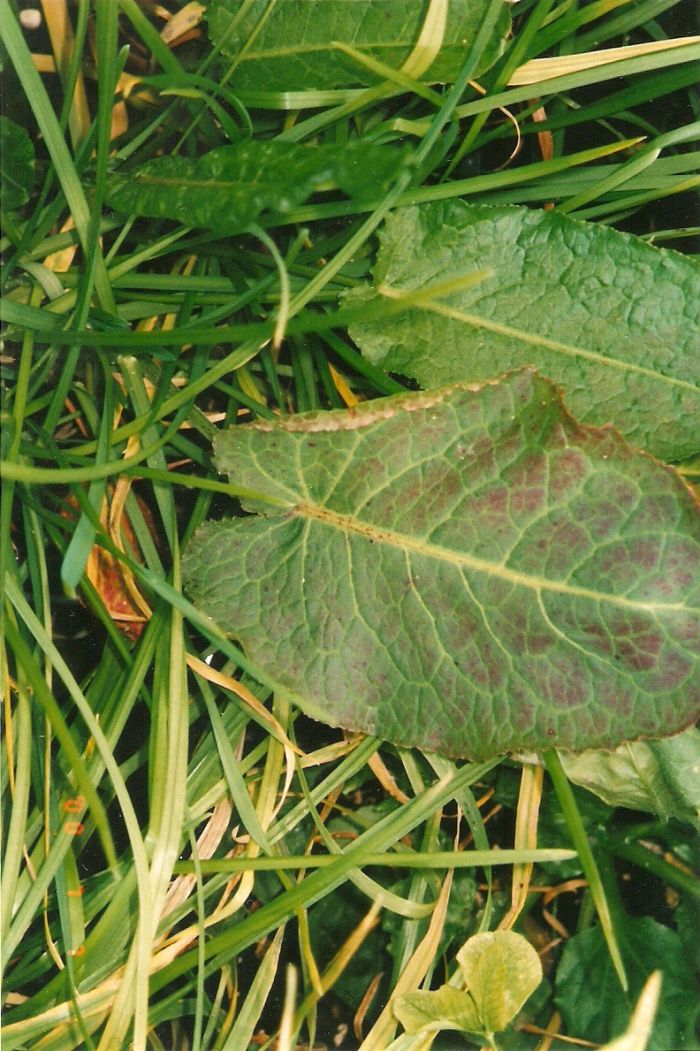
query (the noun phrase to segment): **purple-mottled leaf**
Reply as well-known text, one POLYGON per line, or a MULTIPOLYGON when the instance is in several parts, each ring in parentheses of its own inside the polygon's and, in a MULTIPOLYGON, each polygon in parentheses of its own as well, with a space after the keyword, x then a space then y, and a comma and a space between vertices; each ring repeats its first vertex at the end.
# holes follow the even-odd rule
POLYGON ((554 386, 529 369, 480 386, 459 385, 357 405, 354 410, 316 413, 236 427, 221 434, 215 444, 217 464, 236 486, 257 492, 253 516, 205 524, 188 547, 184 568, 186 586, 197 604, 235 636, 265 675, 317 719, 405 744, 476 759, 515 749, 612 747, 625 740, 670 735, 690 724, 700 713, 700 518, 693 494, 674 470, 629 447, 614 430, 582 427, 568 415, 554 386))

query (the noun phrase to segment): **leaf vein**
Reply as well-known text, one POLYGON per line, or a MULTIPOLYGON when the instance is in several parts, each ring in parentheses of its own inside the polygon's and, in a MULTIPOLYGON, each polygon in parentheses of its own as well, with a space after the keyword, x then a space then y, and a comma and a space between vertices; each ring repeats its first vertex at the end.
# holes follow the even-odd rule
POLYGON ((354 516, 341 514, 315 504, 299 503, 291 511, 295 516, 314 520, 321 524, 340 531, 345 535, 354 534, 370 538, 376 543, 384 543, 401 550, 407 550, 428 557, 503 580, 514 585, 527 588, 537 593, 548 591, 637 611, 666 613, 683 612, 700 615, 700 608, 686 606, 682 603, 648 602, 568 583, 563 580, 550 580, 513 569, 501 563, 494 562, 428 542, 388 528, 360 521, 354 516))

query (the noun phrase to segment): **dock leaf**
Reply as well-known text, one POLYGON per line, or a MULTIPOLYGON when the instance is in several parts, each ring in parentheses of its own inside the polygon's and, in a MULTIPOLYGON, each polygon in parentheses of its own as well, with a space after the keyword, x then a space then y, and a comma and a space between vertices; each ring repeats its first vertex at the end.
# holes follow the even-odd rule
POLYGON ((249 225, 263 212, 287 213, 305 201, 317 190, 339 189, 355 200, 368 201, 381 198, 410 160, 409 151, 403 147, 378 145, 358 140, 346 143, 311 146, 284 142, 244 139, 232 145, 220 147, 195 158, 177 156, 154 158, 129 171, 115 173, 110 179, 107 196, 109 204, 118 211, 156 218, 169 218, 190 226, 217 230, 224 234, 237 232, 249 225))
MULTIPOLYGON (((611 422, 631 441, 665 460, 680 460, 700 449, 700 265, 674 251, 660 249, 614 229, 524 207, 484 207, 453 201, 399 209, 388 218, 383 230, 375 270, 376 285, 408 293, 450 281, 473 270, 492 269, 493 277, 435 299, 390 321, 358 322, 349 330, 367 358, 384 369, 414 377, 426 389, 457 381, 482 381, 509 369, 531 365, 563 387, 568 407, 580 421, 598 425, 611 422)), ((350 292, 345 301, 347 306, 375 301, 381 294, 377 287, 350 292)))
POLYGON ((360 404, 352 410, 305 414, 231 428, 215 440, 216 463, 239 487, 258 493, 251 516, 204 524, 185 553, 184 579, 194 602, 236 638, 269 680, 318 720, 446 754, 481 758, 516 749, 613 747, 624 740, 675 734, 700 715, 700 519, 696 500, 677 472, 632 449, 613 430, 581 427, 568 415, 555 388, 529 369, 483 385, 463 385, 360 404))
MULTIPOLYGON (((400 69, 411 55, 422 34, 426 18, 434 21, 417 75, 431 82, 450 82, 457 75, 491 0, 450 0, 440 4, 408 3, 402 0, 285 0, 275 5, 259 0, 244 5, 238 0, 212 0, 207 13, 210 37, 226 56, 235 57, 238 63, 232 83, 235 91, 261 90, 276 91, 324 90, 376 84, 381 78, 335 46, 343 42, 391 67, 400 69)), ((510 26, 509 6, 505 3, 490 45, 482 56, 479 72, 489 67, 499 55, 510 26)))

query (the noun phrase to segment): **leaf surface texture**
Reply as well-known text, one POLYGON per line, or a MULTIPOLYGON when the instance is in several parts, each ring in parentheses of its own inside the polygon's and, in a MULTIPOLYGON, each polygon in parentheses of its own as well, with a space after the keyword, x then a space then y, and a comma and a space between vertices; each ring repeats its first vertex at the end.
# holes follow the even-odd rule
POLYGON ((174 156, 152 159, 132 170, 114 174, 109 183, 108 200, 112 207, 119 211, 157 218, 170 218, 186 225, 233 233, 244 229, 263 212, 270 211, 284 214, 302 203, 318 190, 339 189, 357 200, 379 199, 409 160, 407 150, 359 141, 312 146, 280 142, 245 139, 232 145, 217 148, 199 157, 174 156))
POLYGON ((260 494, 250 517, 204 524, 189 546, 184 563, 185 583, 195 602, 238 639, 264 673, 315 717, 329 723, 456 756, 487 757, 514 749, 613 747, 624 740, 669 735, 689 725, 700 713, 700 522, 695 498, 676 472, 633 450, 612 430, 581 427, 567 414, 554 387, 528 369, 482 386, 463 385, 365 403, 352 410, 308 414, 232 428, 215 440, 217 466, 239 485, 260 494))
MULTIPOLYGON (((649 245, 630 235, 554 213, 515 207, 484 207, 453 200, 399 209, 386 220, 375 270, 376 285, 411 292, 489 267, 494 276, 389 320, 354 324, 350 333, 369 360, 388 370, 414 377, 426 389, 454 381, 481 381, 508 369, 531 365, 564 387, 568 407, 579 420, 598 425, 613 422, 628 440, 665 460, 679 460, 700 450, 700 268, 691 258, 649 245)), ((380 292, 362 288, 347 295, 347 306, 374 301, 380 292)))
POLYGON ((33 144, 26 130, 5 116, 0 114, 0 198, 3 210, 10 211, 20 207, 29 200, 35 180, 35 153, 33 144))
MULTIPOLYGON (((489 6, 489 0, 450 0, 432 5, 395 0, 285 0, 273 6, 264 0, 242 5, 239 0, 214 0, 207 9, 211 42, 222 47, 223 54, 236 58, 238 65, 232 83, 234 90, 264 89, 268 91, 322 90, 376 84, 381 78, 334 46, 336 42, 345 43, 393 68, 399 69, 410 58, 428 17, 434 22, 427 54, 432 56, 422 79, 447 83, 456 77, 489 6), (447 7, 445 25, 439 25, 439 9, 447 7)), ((487 68, 497 58, 511 22, 506 3, 492 41, 482 58, 480 70, 487 68)))

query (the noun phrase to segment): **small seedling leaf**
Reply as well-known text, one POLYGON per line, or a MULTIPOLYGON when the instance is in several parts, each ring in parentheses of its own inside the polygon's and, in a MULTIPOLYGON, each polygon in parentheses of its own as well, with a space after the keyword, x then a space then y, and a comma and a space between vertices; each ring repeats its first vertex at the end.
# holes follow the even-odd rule
POLYGON ((542 981, 542 968, 538 954, 529 942, 520 934, 507 930, 479 933, 469 939, 458 952, 457 959, 462 969, 469 994, 474 1002, 480 1023, 479 1031, 485 1033, 501 1032, 513 1021, 525 1002, 542 981))
POLYGON ((444 985, 435 991, 418 990, 398 998, 394 1006, 396 1017, 408 1033, 428 1032, 446 1029, 478 1033, 482 1032, 481 1022, 473 1001, 467 993, 448 985, 444 985))

